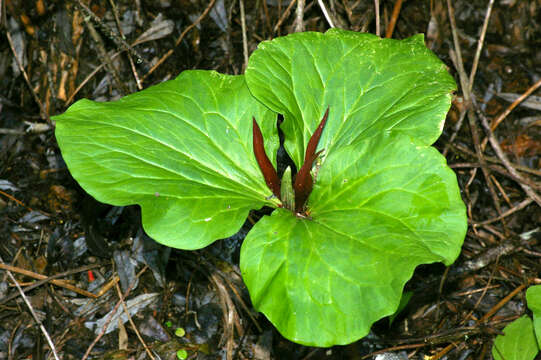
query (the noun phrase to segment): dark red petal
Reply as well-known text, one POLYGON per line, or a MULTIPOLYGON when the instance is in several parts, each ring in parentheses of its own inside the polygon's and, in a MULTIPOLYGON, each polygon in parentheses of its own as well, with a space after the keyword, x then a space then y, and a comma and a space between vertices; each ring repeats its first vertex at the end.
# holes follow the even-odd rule
POLYGON ((306 163, 308 159, 313 158, 315 159, 318 156, 314 156, 316 150, 323 130, 327 121, 328 116, 329 112, 329 107, 328 107, 319 125, 315 131, 312 135, 308 143, 305 154, 305 160, 304 162, 306 163))
POLYGON ((295 212, 299 213, 302 212, 306 202, 313 188, 313 179, 310 172, 313 163, 321 152, 315 152, 317 148, 320 138, 328 117, 329 111, 329 107, 328 107, 318 127, 311 137, 308 143, 305 155, 304 163, 297 173, 294 184, 295 198, 295 212))
POLYGON ((264 142, 262 134, 260 129, 254 117, 253 118, 253 151, 261 171, 264 177, 266 183, 269 188, 278 199, 280 199, 281 190, 280 189, 280 181, 278 177, 277 173, 268 157, 267 156, 264 147, 264 142))

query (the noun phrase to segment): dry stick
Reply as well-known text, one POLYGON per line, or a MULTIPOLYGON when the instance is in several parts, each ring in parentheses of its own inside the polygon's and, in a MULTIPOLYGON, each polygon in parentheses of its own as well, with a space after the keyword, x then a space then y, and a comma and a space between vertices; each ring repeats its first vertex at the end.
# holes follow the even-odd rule
POLYGON ((503 152, 491 129, 485 116, 478 110, 478 115, 485 130, 487 134, 487 138, 498 157, 502 162, 505 168, 514 176, 521 181, 519 181, 519 184, 529 197, 533 199, 541 207, 541 197, 528 185, 524 183, 524 178, 516 170, 509 161, 506 156, 503 152))
MULTIPOLYGON (((177 39, 175 43, 176 48, 182 41, 188 32, 200 23, 207 15, 210 11, 214 5, 216 0, 211 0, 208 6, 198 18, 190 25, 185 29, 177 39)), ((152 68, 141 78, 141 82, 144 82, 146 78, 150 75, 167 59, 173 54, 174 50, 172 48, 166 52, 152 68)))
POLYGON ((482 323, 485 322, 493 315, 499 310, 516 295, 524 289, 527 285, 528 284, 522 284, 514 290, 504 298, 498 303, 482 317, 478 320, 478 323, 482 323))
MULTIPOLYGON (((541 171, 530 168, 519 164, 511 163, 513 167, 520 171, 524 172, 541 177, 541 171)), ((458 150, 458 151, 468 155, 476 158, 476 154, 472 152, 466 148, 458 144, 451 144, 450 146, 454 149, 458 150)), ((497 164, 503 164, 500 159, 490 156, 485 156, 486 157, 484 158, 490 162, 497 164)))
POLYGON ((430 357, 430 360, 437 360, 444 356, 445 355, 454 348, 455 348, 455 344, 452 343, 448 345, 443 349, 439 352, 433 356, 430 357))
POLYGON ((270 23, 270 19, 267 5, 266 0, 262 0, 263 6, 263 10, 265 14, 265 20, 269 34, 272 34, 272 27, 270 23))
POLYGON ((528 97, 536 90, 540 87, 541 87, 541 79, 539 79, 536 83, 526 90, 526 92, 519 97, 511 104, 510 104, 508 108, 493 121, 491 125, 491 130, 495 130, 498 125, 505 119, 512 110, 528 97))
MULTIPOLYGON (((94 347, 105 334, 105 332, 113 318, 118 309, 121 304, 122 300, 119 300, 111 312, 108 318, 105 322, 99 335, 95 338, 86 351, 82 359, 82 360, 86 360, 90 354, 90 353, 94 347)), ((122 294, 122 298, 126 298, 129 294, 133 287, 136 283, 138 278, 149 268, 146 264, 140 272, 136 275, 136 279, 131 283, 126 291, 122 294)))
POLYGON ((456 56, 454 56, 457 64, 457 70, 459 73, 459 78, 463 92, 464 97, 466 102, 465 106, 469 106, 470 100, 470 92, 467 90, 469 89, 468 78, 466 75, 464 68, 463 59, 461 53, 461 48, 459 42, 453 7, 450 0, 447 0, 448 12, 451 28, 453 40, 456 56))
POLYGON ((416 349, 428 346, 432 345, 431 344, 422 342, 424 343, 418 343, 402 345, 394 346, 387 348, 375 351, 361 357, 362 360, 372 358, 377 355, 380 354, 402 350, 412 349, 416 349))
POLYGON ((150 359, 155 360, 155 358, 151 352, 143 339, 140 334, 130 314, 124 299, 119 285, 116 282, 115 286, 119 298, 122 304, 123 308, 124 311, 136 335, 150 358, 150 359))
MULTIPOLYGON (((52 340, 47 331, 37 316, 31 304, 17 281, 11 272, 11 271, 7 270, 7 275, 16 286, 28 308, 31 314, 35 321, 39 326, 48 344, 53 355, 56 360, 60 360, 56 351, 55 346, 52 340)), ((0 265, 6 265, 1 257, 0 258, 0 265)))
MULTIPOLYGON (((499 216, 502 212, 498 197, 490 176, 490 172, 486 165, 486 161, 483 154, 480 144, 480 140, 478 128, 476 120, 472 112, 468 110, 467 114, 475 150, 481 164, 481 168, 487 184, 495 207, 499 216)), ((450 0, 447 0, 448 10, 456 55, 455 59, 464 96, 466 102, 465 106, 468 108, 471 106, 472 96, 471 96, 469 80, 464 69, 460 45, 458 38, 454 12, 450 0)), ((506 232, 508 231, 503 217, 501 221, 506 232)), ((477 169, 473 169, 472 174, 472 180, 475 175, 477 169)))
POLYGON ((296 17, 295 21, 294 32, 303 32, 305 28, 304 27, 304 20, 303 22, 305 4, 305 0, 297 0, 296 17))
POLYGON ((513 207, 513 205, 510 200, 505 190, 493 174, 492 176, 491 174, 491 178, 493 182, 498 189, 505 201, 509 206, 509 207, 513 207))
POLYGON ((400 12, 403 0, 396 0, 395 4, 394 5, 392 14, 391 19, 387 27, 386 32, 386 38, 391 38, 400 12))
POLYGON ((472 317, 474 312, 475 312, 488 291, 490 289, 491 283, 494 278, 495 273, 498 267, 499 259, 501 258, 497 257, 495 263, 488 279, 487 283, 483 288, 482 292, 478 299, 474 305, 474 306, 466 316, 461 320, 460 324, 464 324, 472 317))
POLYGON ((484 42, 493 5, 494 0, 490 0, 487 9, 480 37, 479 38, 470 75, 469 80, 469 84, 468 91, 471 93, 477 69, 480 56, 484 42))
POLYGON ((11 195, 1 190, 0 191, 0 195, 2 195, 13 201, 19 205, 23 207, 24 207, 30 211, 33 211, 32 208, 31 208, 27 206, 21 201, 17 199, 11 195))
POLYGON ((83 16, 83 19, 88 30, 92 38, 96 44, 97 50, 100 56, 103 60, 118 88, 121 92, 125 94, 129 93, 127 88, 120 78, 118 71, 112 62, 111 58, 105 49, 105 47, 102 39, 90 21, 87 17, 83 16))
POLYGON ((234 335, 234 329, 236 326, 238 334, 242 336, 242 329, 237 319, 238 315, 234 305, 224 285, 220 280, 216 273, 211 273, 209 277, 218 292, 223 311, 224 332, 223 336, 227 338, 226 345, 226 360, 232 360, 234 335))
POLYGON ((331 28, 333 28, 335 27, 330 17, 324 4, 322 0, 318 0, 318 2, 319 6, 323 13, 326 20, 331 28))
MULTIPOLYGON (((71 103, 76 95, 84 86, 88 81, 96 75, 96 73, 100 71, 105 65, 106 64, 102 63, 93 70, 77 87, 67 100, 65 101, 64 105, 67 105, 71 103)), ((153 40, 143 40, 141 41, 136 41, 131 44, 132 47, 153 40)), ((119 56, 125 50, 121 50, 110 56, 112 60, 119 56)))
MULTIPOLYGON (((491 14, 493 4, 495 0, 490 0, 488 6, 485 17, 481 33, 478 42, 468 83, 468 90, 470 94, 473 88, 473 84, 475 79, 476 72, 485 38, 487 29, 491 14)), ((460 113, 460 117, 450 138, 448 144, 453 142, 456 137, 462 126, 466 111, 467 107, 466 105, 460 113)), ((444 157, 448 151, 448 145, 446 145, 443 153, 444 157)), ((485 147, 482 144, 483 151, 485 147)))
POLYGON ((489 224, 498 221, 502 218, 506 217, 512 214, 525 208, 533 202, 532 198, 527 198, 515 206, 505 212, 501 215, 497 217, 477 223, 473 223, 474 226, 480 226, 489 224))
POLYGON ((45 110, 43 105, 33 87, 32 86, 28 76, 21 62, 16 53, 10 33, 6 28, 5 30, 9 45, 14 57, 18 67, 24 78, 26 83, 29 88, 34 99, 40 110, 40 115, 43 120, 50 122, 50 120, 45 110))
MULTIPOLYGON (((109 0, 115 20, 117 27, 119 33, 124 43, 128 48, 129 49, 131 48, 127 42, 124 33, 123 33, 116 5, 115 6, 114 0, 109 0)), ((133 59, 130 52, 128 51, 127 57, 128 57, 134 78, 136 82, 136 85, 139 90, 142 90, 143 88, 136 69, 135 66, 133 59)))
MULTIPOLYGON (((491 179, 490 171, 487 166, 482 149, 480 145, 480 137, 476 119, 473 113, 470 109, 471 103, 473 99, 470 89, 471 87, 465 71, 461 53, 460 45, 458 38, 454 13, 454 10, 449 0, 447 0, 450 22, 452 30, 454 44, 456 52, 455 60, 458 65, 458 70, 465 101, 466 103, 467 114, 475 150, 481 164, 481 169, 489 189, 490 194, 498 215, 502 215, 501 205, 500 205, 498 196, 491 179)), ((503 217, 501 221, 506 234, 508 231, 503 217)), ((473 169, 472 174, 472 180, 475 175, 477 169, 473 169)))
MULTIPOLYGON (((70 270, 47 277, 34 283, 30 285, 25 287, 23 290, 25 293, 31 290, 58 278, 85 271, 98 267, 103 266, 100 264, 90 265, 81 267, 76 269, 70 270)), ((0 305, 5 303, 17 297, 19 294, 12 294, 0 299, 0 305)), ((95 296, 91 296, 92 298, 100 296, 95 294, 95 296)), ((0 264, 0 268, 2 268, 2 264, 0 264)), ((17 270, 12 272, 18 272, 17 270)), ((31 273, 34 274, 36 273, 31 273)))
POLYGON ((244 65, 244 69, 246 69, 248 65, 248 46, 247 42, 246 23, 244 3, 244 1, 243 0, 239 0, 239 4, 241 16, 241 23, 242 35, 243 45, 244 65))
POLYGON ((42 280, 46 280, 51 283, 55 285, 75 292, 88 297, 94 298, 98 297, 94 294, 85 290, 76 287, 72 285, 65 281, 47 277, 47 276, 24 269, 9 265, 0 263, 0 269, 5 270, 10 272, 14 272, 37 279, 42 280))
POLYGON ((103 22, 97 15, 80 0, 77 0, 77 4, 80 8, 84 15, 85 20, 92 19, 96 23, 106 36, 112 40, 117 46, 126 51, 127 51, 137 58, 137 62, 145 62, 144 58, 134 49, 127 42, 124 38, 119 36, 115 33, 107 26, 103 22))
MULTIPOLYGON (((497 127, 509 114, 509 113, 541 86, 541 79, 540 79, 529 88, 519 97, 512 103, 492 122, 490 127, 493 132, 497 127)), ((482 145, 483 149, 485 148, 489 138, 484 138, 482 145)))
MULTIPOLYGON (((67 105, 71 103, 76 95, 96 74, 98 72, 106 65, 103 63, 98 66, 81 82, 70 96, 66 101, 64 105, 68 106, 67 105)), ((138 45, 153 40, 145 40, 139 41, 135 40, 131 45, 132 48, 138 45)), ((111 55, 111 59, 114 59, 120 55, 125 50, 121 50, 111 55)), ((148 74, 140 80, 141 84, 144 79, 148 74)), ((193 25, 195 26, 200 19, 198 19, 193 25)), ((156 69, 151 69, 152 72, 156 69)), ((157 67, 158 63, 154 66, 157 67)), ((188 28, 185 30, 189 30, 188 28)))
POLYGON ((375 13, 376 23, 376 35, 379 36, 380 36, 381 32, 380 25, 380 11, 379 0, 374 0, 375 13))
POLYGON ((297 1, 298 0, 292 0, 280 18, 278 22, 275 26, 274 28, 274 32, 278 32, 277 31, 280 27, 285 19, 289 16, 291 10, 297 1))

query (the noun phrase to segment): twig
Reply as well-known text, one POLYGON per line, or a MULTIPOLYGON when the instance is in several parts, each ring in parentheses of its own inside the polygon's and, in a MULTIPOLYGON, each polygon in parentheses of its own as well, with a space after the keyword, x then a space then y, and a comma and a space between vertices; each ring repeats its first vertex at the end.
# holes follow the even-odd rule
MULTIPOLYGON (((211 0, 208 6, 198 18, 190 25, 185 29, 177 39, 175 43, 175 47, 179 45, 182 41, 188 32, 200 23, 207 15, 210 11, 214 5, 216 0, 211 0)), ((144 82, 146 78, 150 75, 166 60, 175 52, 172 48, 166 52, 152 68, 141 78, 141 82, 144 82)))
POLYGON ((112 62, 111 58, 105 49, 105 47, 102 39, 90 21, 86 16, 83 16, 83 19, 88 30, 92 38, 96 44, 96 48, 100 57, 101 57, 109 71, 118 88, 121 93, 126 94, 129 92, 127 88, 120 78, 118 71, 112 62))
MULTIPOLYGON (((478 42, 476 52, 474 58, 472 67, 469 78, 468 85, 468 95, 472 96, 471 95, 471 91, 472 91, 478 64, 484 42, 489 21, 494 0, 490 0, 488 6, 485 16, 484 22, 478 42)), ((470 104, 468 103, 461 108, 459 119, 449 140, 449 144, 453 142, 462 126, 466 113, 469 108, 470 104)), ((447 144, 443 152, 443 154, 445 157, 448 151, 448 146, 447 144)), ((481 149, 484 150, 486 145, 481 145, 481 149)))
POLYGON ((0 195, 4 196, 9 199, 13 201, 19 205, 26 208, 27 209, 31 211, 33 211, 34 210, 23 203, 23 202, 17 199, 11 195, 1 190, 0 191, 0 195))
POLYGON ((277 23, 274 28, 274 32, 275 32, 279 29, 283 22, 289 15, 291 10, 297 1, 298 0, 292 0, 282 15, 277 23))
POLYGON ((318 2, 319 6, 322 11, 325 18, 331 28, 333 28, 335 27, 330 17, 324 4, 322 0, 318 0, 318 2))
POLYGON ((485 322, 500 309, 507 303, 516 295, 522 291, 527 285, 528 284, 521 284, 520 286, 515 289, 509 294, 505 297, 493 307, 482 317, 478 320, 478 323, 483 323, 485 322))
POLYGON ((123 309, 136 335, 143 346, 146 352, 150 359, 155 360, 155 358, 151 352, 143 339, 140 334, 130 314, 121 291, 120 287, 117 282, 115 287, 119 298, 121 303, 122 303, 123 309))
POLYGON ((225 286, 216 273, 210 273, 209 278, 214 285, 218 293, 223 313, 224 331, 223 337, 226 337, 226 360, 232 360, 234 337, 234 329, 237 328, 237 331, 241 336, 243 332, 238 319, 238 314, 231 298, 225 286))
POLYGON ((83 17, 87 22, 87 19, 92 19, 106 35, 109 38, 119 47, 123 50, 127 51, 137 58, 137 62, 146 62, 146 60, 131 46, 126 42, 125 38, 119 36, 115 33, 107 26, 103 22, 98 16, 93 13, 91 9, 86 6, 81 0, 77 0, 77 4, 81 10, 84 15, 83 17))
POLYGON ((474 58, 472 67, 469 78, 469 85, 468 90, 471 94, 479 60, 483 45, 486 34, 487 29, 494 1, 495 0, 490 0, 487 8, 483 25, 481 33, 478 42, 474 58))
MULTIPOLYGON (((38 325, 44 336, 55 359, 60 360, 56 351, 55 346, 53 342, 47 331, 37 316, 32 306, 19 284, 15 278, 9 270, 7 270, 7 275, 16 286, 28 308, 34 320, 38 325)), ((5 264, 2 258, 0 256, 0 265, 9 266, 5 264)))
POLYGON ((468 107, 470 106, 470 94, 469 89, 468 78, 465 72, 464 68, 463 59, 461 53, 461 49, 458 37, 456 24, 455 20, 454 11, 450 0, 447 0, 449 18, 455 51, 456 56, 452 57, 456 60, 456 68, 459 73, 459 78, 463 92, 464 97, 466 102, 465 106, 468 107))
POLYGON ((239 4, 241 16, 241 26, 242 34, 243 46, 244 64, 244 68, 246 69, 248 65, 248 47, 247 40, 246 25, 246 21, 244 4, 244 0, 239 0, 239 4))
POLYGON ((495 272, 497 270, 500 257, 498 256, 493 267, 487 282, 485 286, 483 287, 481 295, 479 297, 473 307, 467 315, 461 320, 460 324, 465 324, 473 315, 473 314, 477 309, 481 302, 484 298, 487 292, 490 289, 491 285, 492 280, 493 282, 495 272))
MULTIPOLYGON (((519 164, 511 163, 514 168, 520 171, 531 174, 536 176, 541 177, 541 171, 530 168, 519 164)), ((477 158, 477 155, 459 144, 451 144, 450 146, 455 150, 457 150, 463 154, 465 154, 475 158, 477 158)), ((501 160, 495 157, 489 156, 485 156, 485 159, 490 162, 497 164, 503 164, 501 160)))
MULTIPOLYGON (((52 282, 52 280, 71 275, 77 273, 85 271, 101 266, 101 264, 93 264, 95 265, 90 265, 56 274, 42 279, 30 285, 25 287, 23 290, 25 293, 31 290, 49 282, 52 282)), ((0 300, 0 305, 5 303, 13 299, 19 295, 15 293, 16 294, 9 295, 1 299, 0 300)), ((16 269, 18 270, 12 272, 18 272, 19 268, 12 267, 16 269)), ((98 295, 94 295, 96 296, 91 296, 92 298, 99 297, 98 295)), ((1 263, 0 267, 4 267, 1 263)), ((7 267, 8 265, 4 265, 7 267)), ((30 275, 24 274, 28 276, 30 275)))
POLYGON ((456 345, 452 343, 448 345, 443 349, 433 356, 430 357, 431 360, 438 360, 441 358, 454 348, 455 348, 456 345))
POLYGON ((401 8, 403 0, 396 0, 395 4, 394 5, 392 15, 389 23, 386 30, 386 38, 391 38, 393 34, 396 23, 397 20, 400 13, 401 8))
POLYGON ((51 122, 46 112, 44 107, 32 85, 26 72, 20 60, 17 55, 16 51, 14 47, 10 32, 6 28, 5 30, 7 39, 11 50, 15 59, 17 65, 24 78, 27 85, 28 86, 33 97, 40 110, 40 117, 48 122, 51 122))
POLYGON ((0 128, 0 134, 14 135, 19 136, 26 135, 26 133, 27 132, 18 130, 6 128, 0 128))
POLYGON ((513 253, 519 250, 518 246, 511 240, 505 240, 499 245, 495 247, 490 248, 484 252, 478 255, 474 258, 470 259, 459 265, 451 268, 449 276, 456 276, 458 275, 463 276, 466 274, 472 273, 481 269, 487 266, 495 261, 499 258, 513 253))
POLYGON ((492 122, 490 127, 493 132, 499 124, 509 115, 509 113, 541 86, 541 79, 540 79, 529 88, 520 96, 512 103, 507 107, 503 113, 502 113, 492 122))
MULTIPOLYGON (((67 105, 66 106, 71 103, 76 95, 96 74, 98 72, 106 65, 103 63, 98 66, 81 82, 70 96, 65 102, 64 105, 67 105)), ((134 41, 131 45, 133 47, 140 44, 153 40, 149 39, 144 39, 142 40, 138 40, 134 41)), ((112 60, 119 56, 121 53, 125 51, 126 50, 121 50, 111 55, 112 60)))
POLYGON ((272 32, 272 27, 270 22, 270 18, 266 1, 264 1, 266 0, 262 1, 264 14, 265 14, 265 23, 266 23, 269 34, 273 33, 272 32))
MULTIPOLYGON (((105 334, 105 332, 108 327, 114 316, 121 304, 121 300, 119 300, 111 312, 108 318, 103 325, 100 333, 93 341, 87 349, 82 359, 82 360, 86 360, 90 354, 90 353, 94 347, 105 334)), ((146 264, 142 270, 138 273, 133 281, 122 295, 122 298, 126 298, 129 294, 133 286, 137 283, 137 279, 149 268, 146 264)))
POLYGON ((501 214, 500 216, 487 220, 477 223, 473 223, 474 226, 480 226, 489 224, 498 221, 502 218, 506 217, 512 214, 525 208, 533 202, 532 198, 527 198, 515 206, 501 214))
MULTIPOLYGON (((478 110, 478 114, 482 124, 486 131, 488 140, 496 153, 498 157, 502 162, 505 168, 514 176, 518 179, 523 180, 523 177, 516 170, 511 164, 502 150, 491 129, 485 116, 478 110)), ((524 181, 520 181, 519 184, 529 197, 530 197, 541 207, 541 198, 530 186, 525 184, 524 181)))
MULTIPOLYGON (((470 89, 470 83, 465 71, 461 53, 461 49, 457 33, 454 11, 450 0, 447 0, 448 10, 456 56, 455 57, 459 74, 462 89, 466 103, 465 106, 466 106, 469 123, 475 150, 481 164, 481 169, 482 171, 495 207, 499 215, 503 214, 500 206, 499 199, 491 179, 489 169, 487 168, 483 153, 480 144, 480 140, 477 122, 472 111, 470 111, 472 97, 470 89)), ((509 232, 502 217, 502 224, 506 232, 509 232)), ((472 178, 477 170, 473 169, 472 178)))
POLYGON ((375 15, 376 27, 376 35, 379 37, 381 35, 380 22, 380 9, 379 0, 374 0, 375 15))
POLYGON ((55 285, 75 292, 88 297, 93 298, 97 298, 96 295, 83 289, 81 289, 63 280, 59 280, 54 278, 50 278, 44 275, 37 273, 31 271, 6 264, 0 263, 0 269, 5 270, 10 272, 14 272, 30 277, 41 280, 45 280, 55 285))
MULTIPOLYGON (((131 50, 131 46, 127 42, 124 33, 123 33, 116 5, 115 6, 114 0, 109 0, 115 20, 117 27, 119 33, 127 50, 131 50)), ((128 51, 127 55, 136 83, 137 89, 142 90, 143 88, 140 80, 132 57, 130 51, 128 51)))
POLYGON ((295 21, 294 32, 303 32, 305 28, 304 27, 304 19, 303 21, 304 14, 305 0, 297 0, 296 17, 295 21))

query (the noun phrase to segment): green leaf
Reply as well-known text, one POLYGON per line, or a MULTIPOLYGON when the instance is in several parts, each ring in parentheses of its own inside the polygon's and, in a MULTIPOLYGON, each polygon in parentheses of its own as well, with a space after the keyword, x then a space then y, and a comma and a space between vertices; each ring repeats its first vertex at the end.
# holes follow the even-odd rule
POLYGON ((397 310, 390 316, 389 317, 389 326, 390 324, 391 326, 395 319, 400 313, 402 311, 405 309, 414 293, 412 291, 403 292, 397 310))
POLYGON ((504 335, 497 336, 494 342, 492 350, 492 354, 495 360, 533 360, 536 356, 539 350, 536 343, 532 321, 527 315, 517 319, 506 326, 503 331, 504 335))
POLYGON ((267 152, 274 164, 279 143, 276 131, 276 115, 260 104, 250 95, 243 76, 228 76, 209 71, 186 71, 176 78, 114 102, 100 103, 82 100, 73 105, 62 115, 56 117, 56 136, 64 158, 72 175, 88 193, 100 201, 118 206, 138 204, 142 207, 143 226, 149 235, 159 242, 176 248, 195 249, 203 247, 218 239, 230 236, 240 228, 250 210, 265 205, 276 205, 277 199, 265 200, 271 193, 265 183, 253 154, 251 117, 255 116, 261 123, 267 152))
POLYGON ((329 119, 319 145, 319 149, 326 149, 327 154, 335 149, 384 132, 398 133, 408 135, 421 145, 430 145, 440 136, 446 114, 450 106, 451 92, 457 88, 445 65, 424 45, 422 34, 404 40, 382 39, 374 35, 336 29, 331 29, 324 34, 313 32, 297 33, 260 43, 257 49, 250 58, 246 74, 246 80, 253 95, 271 109, 284 115, 285 120, 282 125, 285 136, 285 146, 297 166, 301 165, 307 142, 321 119, 326 109, 330 107, 329 119))
POLYGON ((375 321, 396 311, 404 285, 419 264, 441 261, 448 265, 458 257, 467 227, 465 207, 461 199, 455 175, 446 165, 445 160, 434 148, 415 144, 409 137, 383 136, 364 140, 331 153, 321 168, 308 205, 309 219, 302 219, 283 209, 278 209, 269 217, 262 218, 249 233, 242 246, 240 266, 254 305, 258 310, 262 311, 286 338, 305 345, 325 346, 350 343, 366 335, 375 321))
POLYGON ((184 337, 186 333, 184 328, 180 327, 179 327, 175 329, 175 336, 180 337, 184 337))
POLYGON ((533 323, 538 346, 541 350, 541 285, 537 285, 535 286, 530 286, 527 290, 526 297, 528 308, 532 311, 533 315, 533 323))
POLYGON ((188 352, 186 350, 182 349, 181 349, 176 352, 176 354, 178 359, 182 360, 187 359, 188 355, 188 352))

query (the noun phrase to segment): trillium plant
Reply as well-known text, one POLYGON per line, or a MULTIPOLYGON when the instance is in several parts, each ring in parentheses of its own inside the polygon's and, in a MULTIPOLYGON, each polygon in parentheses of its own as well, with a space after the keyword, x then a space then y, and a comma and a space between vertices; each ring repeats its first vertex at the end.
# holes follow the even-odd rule
POLYGON ((332 28, 325 33, 298 33, 262 42, 250 57, 245 75, 232 76, 210 71, 184 71, 176 78, 113 102, 101 103, 82 99, 56 118, 56 138, 71 173, 84 189, 99 201, 119 206, 137 204, 141 206, 143 226, 148 234, 162 244, 181 249, 198 249, 238 232, 251 210, 269 206, 275 211, 259 220, 247 235, 241 247, 240 268, 254 307, 265 315, 284 337, 302 344, 320 346, 350 343, 366 335, 375 321, 396 312, 404 286, 418 265, 439 262, 449 265, 458 257, 468 224, 456 177, 442 156, 432 145, 440 135, 456 84, 443 63, 425 46, 422 34, 400 41, 332 28), (287 168, 280 178, 277 173, 277 151, 280 145, 277 124, 278 113, 282 115, 283 146, 295 165, 287 168))

